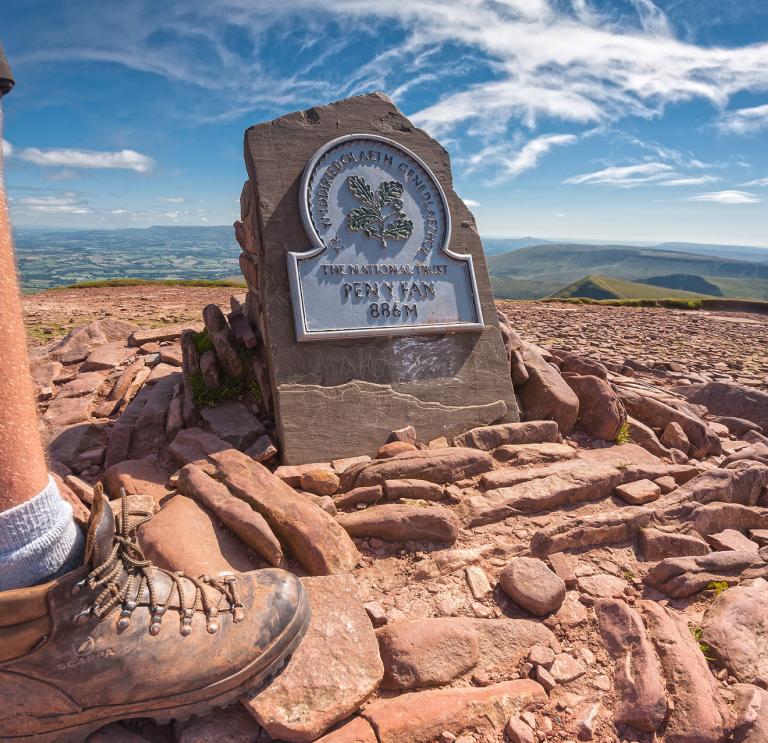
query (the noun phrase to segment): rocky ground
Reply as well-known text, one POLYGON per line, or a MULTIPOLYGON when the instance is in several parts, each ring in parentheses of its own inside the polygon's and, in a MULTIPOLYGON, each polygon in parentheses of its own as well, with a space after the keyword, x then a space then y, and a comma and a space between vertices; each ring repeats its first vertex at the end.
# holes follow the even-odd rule
POLYGON ((198 358, 183 327, 201 328, 202 305, 229 306, 228 290, 131 289, 47 293, 26 300, 29 320, 39 325, 52 310, 85 326, 35 350, 34 372, 53 466, 82 519, 99 481, 115 497, 120 488, 154 497, 158 510, 138 538, 156 564, 194 574, 281 564, 302 575, 314 609, 309 633, 285 670, 265 691, 203 718, 160 725, 147 720, 113 724, 91 737, 96 741, 315 741, 330 743, 477 743, 489 741, 662 741, 666 743, 758 742, 768 740, 768 437, 768 317, 554 304, 503 303, 502 329, 525 422, 477 428, 449 440, 422 441, 413 429, 396 430, 377 452, 360 452, 360 457, 297 467, 279 466, 267 394, 205 406, 190 400, 190 368, 214 377, 235 360, 232 348, 257 352, 258 336, 245 326, 237 301, 226 319, 215 307, 204 315, 213 348, 198 358), (194 530, 204 548, 191 551, 179 534, 194 530), (142 315, 122 315, 139 293, 142 315))

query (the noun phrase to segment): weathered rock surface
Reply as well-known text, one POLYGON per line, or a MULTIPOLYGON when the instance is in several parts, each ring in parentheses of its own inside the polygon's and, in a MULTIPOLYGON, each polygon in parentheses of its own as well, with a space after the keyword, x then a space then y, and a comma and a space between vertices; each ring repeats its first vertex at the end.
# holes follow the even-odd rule
POLYGON ((639 530, 638 545, 643 558, 649 561, 657 561, 672 557, 683 557, 707 554, 710 550, 706 542, 697 535, 663 531, 650 527, 639 530))
POLYGON ((669 449, 661 444, 653 429, 633 417, 627 416, 628 432, 630 439, 644 448, 654 455, 661 457, 670 457, 671 453, 669 449))
POLYGON ((381 657, 384 665, 383 688, 403 690, 445 685, 465 674, 477 665, 479 658, 479 642, 477 633, 472 623, 461 619, 426 619, 399 622, 377 631, 381 657))
POLYGON ((359 599, 357 584, 352 576, 302 578, 312 606, 312 616, 308 632, 283 672, 265 689, 249 699, 240 700, 273 738, 298 743, 315 740, 333 725, 346 718, 362 705, 377 688, 383 677, 383 667, 376 638, 367 615, 359 599))
MULTIPOLYGON (((403 479, 401 480, 388 480, 384 482, 383 489, 383 493, 387 500, 413 499, 416 500, 437 501, 445 499, 446 495, 445 488, 437 484, 422 480, 412 479, 403 479)), ((379 486, 370 486, 374 488, 379 486)))
POLYGON ((748 684, 737 684, 731 688, 735 695, 734 712, 734 743, 765 743, 768 739, 768 691, 748 684))
POLYGON ((170 471, 158 461, 157 455, 151 455, 137 460, 126 460, 111 466, 105 471, 104 482, 107 493, 113 498, 119 498, 121 488, 124 488, 127 494, 151 495, 157 502, 169 495, 171 491, 168 485, 170 471))
POLYGON ((565 597, 566 589, 564 581, 551 571, 545 563, 535 558, 520 557, 512 561, 501 573, 499 577, 499 584, 506 594, 521 607, 537 616, 545 616, 558 610, 565 597))
POLYGON ((226 487, 209 476, 202 469, 192 464, 184 466, 179 472, 178 487, 180 492, 189 497, 193 498, 215 515, 222 523, 246 545, 266 559, 272 566, 281 566, 283 562, 283 555, 280 543, 263 517, 246 503, 230 494, 226 487))
POLYGON ((728 529, 748 530, 768 528, 768 509, 748 506, 735 503, 724 503, 714 502, 696 507, 688 519, 693 528, 700 534, 704 536, 728 529))
POLYGON ((161 510, 139 529, 139 540, 146 556, 159 567, 174 571, 180 571, 192 576, 217 575, 239 571, 244 572, 259 567, 243 544, 219 526, 212 517, 193 500, 182 495, 177 495, 169 499, 161 510))
POLYGON ((630 505, 642 505, 657 500, 661 494, 661 489, 657 483, 647 479, 642 479, 619 485, 615 488, 615 493, 621 500, 630 505))
POLYGON ((193 717, 182 723, 176 722, 174 728, 176 743, 209 743, 214 740, 225 741, 229 743, 258 743, 261 732, 261 728, 246 710, 238 706, 233 706, 226 709, 216 709, 202 717, 193 717))
POLYGON ((753 552, 721 551, 698 556, 665 559, 656 564, 645 576, 645 582, 673 598, 679 598, 689 596, 706 588, 711 581, 723 581, 731 585, 739 581, 739 575, 745 570, 752 567, 765 567, 768 575, 768 566, 753 552))
POLYGON ((565 550, 605 544, 618 543, 633 539, 640 529, 647 526, 653 516, 653 510, 639 506, 625 508, 583 517, 575 517, 563 523, 543 528, 536 532, 531 541, 531 553, 539 557, 544 557, 554 552, 560 552, 565 550))
POLYGON ((343 528, 327 513, 308 499, 295 491, 261 465, 246 455, 230 448, 229 444, 199 429, 185 429, 177 435, 170 447, 171 454, 182 464, 196 464, 208 474, 216 476, 232 494, 240 498, 263 516, 276 536, 289 547, 295 556, 310 573, 317 575, 350 572, 359 560, 357 549, 343 528))
POLYGON ((544 689, 534 681, 526 679, 500 683, 485 687, 454 688, 414 692, 391 699, 377 701, 364 710, 363 715, 375 729, 380 743, 433 743, 444 730, 451 730, 456 736, 470 731, 480 736, 482 740, 497 740, 511 715, 522 710, 539 707, 546 699, 544 689))
POLYGON ((494 458, 498 461, 507 463, 511 466, 520 467, 535 465, 542 465, 576 458, 576 449, 565 444, 555 443, 534 444, 504 445, 494 450, 494 458))
POLYGON ((205 429, 227 442, 240 451, 244 451, 254 443, 256 439, 265 433, 265 429, 262 423, 243 403, 233 400, 227 400, 213 407, 205 407, 200 410, 200 415, 205 429))
POLYGON ((595 604, 595 614, 601 636, 615 664, 614 677, 614 687, 617 699, 614 718, 616 723, 628 725, 638 730, 651 733, 656 731, 664 720, 667 709, 665 684, 659 664, 639 613, 619 599, 600 599, 595 604))
POLYGON ((573 429, 579 413, 579 400, 557 370, 550 365, 532 345, 527 343, 523 345, 522 356, 530 379, 517 390, 521 403, 524 420, 552 420, 556 422, 561 434, 568 435, 573 429))
POLYGON ((707 609, 702 624, 703 631, 702 640, 707 643, 733 676, 743 683, 753 684, 765 688, 768 684, 768 581, 759 578, 721 592, 707 609))
POLYGON ((403 479, 418 479, 440 484, 449 483, 486 472, 493 468, 493 460, 489 453, 475 449, 458 448, 418 450, 397 455, 389 459, 362 463, 349 468, 342 475, 342 488, 347 490, 357 487, 381 484, 386 480, 403 479))
POLYGON ((555 421, 543 420, 533 420, 522 423, 510 423, 478 427, 453 438, 453 445, 457 447, 469 447, 484 450, 491 450, 504 445, 519 445, 545 443, 558 443, 561 439, 559 430, 555 421))
POLYGON ((626 420, 626 412, 622 403, 611 386, 605 379, 591 375, 568 374, 564 374, 565 381, 578 397, 579 405, 578 427, 594 437, 605 440, 614 441, 626 420))
POLYGON ((428 541, 452 543, 457 540, 459 529, 459 522, 451 510, 440 506, 425 507, 402 504, 386 504, 371 507, 361 511, 338 515, 338 522, 353 537, 375 537, 386 540, 399 542, 410 541, 428 541))
POLYGON ((521 483, 512 487, 495 489, 470 498, 464 510, 464 521, 471 527, 498 521, 520 513, 550 510, 564 506, 608 497, 623 478, 619 470, 609 467, 593 466, 577 464, 559 473, 521 483))
POLYGON ((666 743, 719 743, 724 739, 730 720, 728 708, 720 696, 717 684, 688 627, 684 617, 651 601, 642 601, 641 611, 660 662, 674 706, 670 705, 664 736, 666 743))
POLYGON ((680 388, 678 391, 686 397, 689 402, 706 406, 710 414, 741 418, 752 422, 764 429, 768 429, 768 394, 764 391, 729 382, 711 382, 704 384, 680 388))
POLYGON ((126 346, 124 341, 117 341, 97 346, 91 351, 86 360, 80 368, 80 372, 90 372, 102 370, 110 370, 119 366, 136 354, 136 349, 130 348, 126 346))

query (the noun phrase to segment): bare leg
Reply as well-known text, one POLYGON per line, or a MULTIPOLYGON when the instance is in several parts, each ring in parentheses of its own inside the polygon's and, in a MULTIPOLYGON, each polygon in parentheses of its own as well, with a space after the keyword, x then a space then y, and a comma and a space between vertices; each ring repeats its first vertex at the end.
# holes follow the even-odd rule
MULTIPOLYGON (((0 449, 0 512, 19 505, 32 498, 47 486, 48 478, 45 458, 38 427, 33 385, 30 375, 25 329, 23 323, 19 289, 13 252, 3 177, 4 171, 0 154, 0 350, 0 449)), ((2 130, 2 113, 0 109, 0 133, 2 130)))

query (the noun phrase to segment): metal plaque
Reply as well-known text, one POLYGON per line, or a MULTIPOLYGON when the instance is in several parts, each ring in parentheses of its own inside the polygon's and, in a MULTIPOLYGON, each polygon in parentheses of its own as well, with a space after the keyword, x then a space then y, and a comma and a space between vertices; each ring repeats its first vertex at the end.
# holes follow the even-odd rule
POLYGON ((312 246, 307 252, 288 252, 288 268, 297 337, 299 341, 360 336, 386 336, 483 330, 483 321, 471 256, 450 252, 451 218, 444 192, 430 169, 418 156, 392 140, 377 135, 355 134, 332 140, 317 151, 305 168, 299 192, 299 207, 304 227, 312 246))

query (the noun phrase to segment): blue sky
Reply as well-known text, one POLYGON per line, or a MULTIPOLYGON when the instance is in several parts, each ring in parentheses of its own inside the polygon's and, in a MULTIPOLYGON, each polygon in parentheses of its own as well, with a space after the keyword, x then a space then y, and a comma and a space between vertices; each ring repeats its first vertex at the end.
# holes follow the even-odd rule
POLYGON ((483 235, 642 241, 678 240, 768 246, 768 4, 763 0, 658 0, 311 0, 186 0, 182 2, 5 0, 0 36, 19 83, 4 103, 5 176, 16 226, 141 227, 156 224, 228 224, 236 217, 243 178, 242 137, 245 127, 294 110, 373 90, 384 90, 413 121, 441 140, 451 153, 456 188, 473 209, 483 235))

